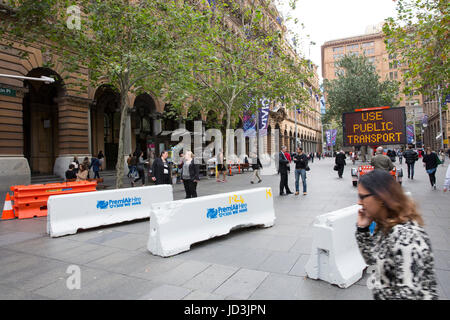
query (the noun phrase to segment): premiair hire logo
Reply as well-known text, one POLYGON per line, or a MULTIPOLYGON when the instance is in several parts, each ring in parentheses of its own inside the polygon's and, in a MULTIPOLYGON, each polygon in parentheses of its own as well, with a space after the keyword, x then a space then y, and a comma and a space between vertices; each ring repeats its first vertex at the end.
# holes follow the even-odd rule
POLYGON ((207 211, 207 218, 211 219, 215 219, 236 214, 243 213, 248 211, 246 203, 241 203, 239 204, 233 204, 229 206, 213 208, 208 208, 207 211))
POLYGON ((132 206, 141 205, 142 200, 141 197, 127 197, 129 198, 124 198, 117 200, 98 200, 97 203, 97 209, 104 210, 104 209, 113 208, 117 208, 128 207, 132 206))

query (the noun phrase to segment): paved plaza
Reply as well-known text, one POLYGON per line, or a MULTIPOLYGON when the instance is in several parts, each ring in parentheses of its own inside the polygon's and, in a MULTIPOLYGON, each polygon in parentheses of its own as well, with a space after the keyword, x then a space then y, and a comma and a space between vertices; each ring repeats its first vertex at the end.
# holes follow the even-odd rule
MULTIPOLYGON (((276 220, 274 226, 266 229, 255 227, 233 231, 227 235, 193 245, 189 251, 167 258, 154 256, 147 251, 149 219, 79 232, 74 235, 51 239, 46 233, 46 218, 0 221, 0 299, 188 299, 197 300, 220 299, 264 300, 268 299, 371 300, 373 296, 366 286, 367 275, 346 290, 319 280, 313 280, 306 277, 304 267, 309 258, 313 234, 312 224, 316 216, 357 203, 357 190, 352 186, 350 171, 351 161, 347 161, 343 179, 339 179, 333 169, 334 159, 319 160, 315 159, 308 174, 308 195, 279 197, 279 175, 263 176, 263 183, 250 185, 251 172, 228 177, 228 183, 217 183, 215 179, 203 178, 198 187, 198 196, 261 187, 273 187, 276 220), (66 283, 69 275, 66 271, 70 265, 80 266, 81 274, 81 289, 69 290, 66 283)), ((440 299, 450 299, 450 193, 442 193, 442 185, 449 161, 447 157, 446 163, 437 170, 438 191, 432 190, 421 161, 417 162, 415 180, 409 180, 405 177, 403 184, 405 190, 411 192, 414 199, 418 204, 426 224, 425 228, 431 239, 440 299)), ((185 194, 182 185, 174 185, 174 199, 183 199, 185 194)), ((290 187, 294 193, 294 169, 288 178, 290 187)))

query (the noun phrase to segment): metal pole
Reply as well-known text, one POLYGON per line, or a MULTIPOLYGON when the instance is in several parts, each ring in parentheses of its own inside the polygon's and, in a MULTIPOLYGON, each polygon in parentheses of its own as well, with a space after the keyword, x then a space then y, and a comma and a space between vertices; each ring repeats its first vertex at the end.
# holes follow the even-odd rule
POLYGON ((414 143, 417 144, 416 132, 415 117, 415 109, 413 105, 413 119, 414 135, 414 143))
POLYGON ((441 103, 442 105, 441 98, 441 88, 439 84, 438 87, 438 98, 439 108, 440 126, 440 132, 441 138, 440 136, 441 144, 441 149, 444 149, 444 145, 443 141, 444 139, 443 126, 442 121, 443 123, 442 116, 442 108, 441 103))
POLYGON ((257 159, 259 156, 259 106, 257 110, 256 128, 257 130, 256 129, 257 141, 257 159))
POLYGON ((295 109, 295 142, 294 146, 295 144, 295 148, 294 152, 298 151, 297 150, 298 145, 297 144, 297 115, 298 111, 296 106, 295 109))

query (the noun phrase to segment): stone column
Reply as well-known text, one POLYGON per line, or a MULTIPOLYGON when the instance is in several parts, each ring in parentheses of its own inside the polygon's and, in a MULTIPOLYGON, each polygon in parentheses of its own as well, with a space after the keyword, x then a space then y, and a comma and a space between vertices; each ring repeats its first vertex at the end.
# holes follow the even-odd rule
POLYGON ((0 84, 2 91, 0 95, 0 191, 10 191, 10 187, 16 185, 28 185, 31 181, 31 172, 29 164, 24 155, 23 109, 22 102, 27 89, 21 87, 5 84, 0 84))
POLYGON ((91 157, 89 146, 89 126, 88 115, 90 99, 83 98, 72 96, 65 96, 57 99, 58 107, 58 133, 59 137, 58 145, 59 155, 55 161, 53 172, 54 174, 64 178, 65 176, 65 172, 72 161, 74 156, 76 155, 80 163, 82 162, 84 157, 91 157))

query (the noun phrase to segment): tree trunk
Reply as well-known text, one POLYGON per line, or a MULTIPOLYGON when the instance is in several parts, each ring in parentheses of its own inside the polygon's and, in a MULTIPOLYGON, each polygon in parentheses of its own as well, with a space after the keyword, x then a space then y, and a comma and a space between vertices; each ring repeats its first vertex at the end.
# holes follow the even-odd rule
POLYGON ((226 128, 225 132, 226 138, 225 146, 225 150, 224 154, 226 155, 226 167, 228 171, 228 165, 230 160, 229 151, 229 145, 230 141, 228 131, 230 129, 231 125, 231 109, 232 103, 230 103, 230 104, 227 108, 226 128))
POLYGON ((128 92, 122 88, 121 88, 120 111, 121 109, 120 128, 119 135, 118 156, 116 166, 116 189, 122 188, 123 184, 124 166, 124 139, 126 126, 126 122, 128 115, 129 117, 128 111, 127 94, 128 92))

